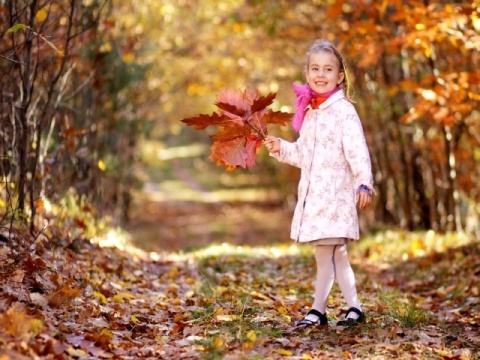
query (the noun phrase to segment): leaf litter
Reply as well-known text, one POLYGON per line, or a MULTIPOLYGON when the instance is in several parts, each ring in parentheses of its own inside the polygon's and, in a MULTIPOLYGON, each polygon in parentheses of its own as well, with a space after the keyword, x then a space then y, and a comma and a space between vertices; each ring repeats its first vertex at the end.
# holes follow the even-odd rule
MULTIPOLYGON (((133 253, 80 240, 73 244, 55 246, 38 244, 35 250, 22 261, 1 266, 2 296, 0 302, 0 359, 16 359, 22 356, 33 359, 130 359, 153 358, 212 359, 477 359, 480 344, 479 309, 480 244, 476 241, 440 252, 426 250, 424 256, 402 259, 393 251, 388 255, 386 246, 371 240, 368 254, 361 246, 352 247, 351 258, 356 271, 358 287, 368 318, 367 325, 348 329, 336 327, 336 320, 344 315, 345 306, 338 288, 334 288, 328 304, 329 327, 298 330, 294 325, 308 310, 311 305, 315 264, 309 248, 286 245, 263 247, 220 246, 221 251, 211 251, 156 255, 148 254, 138 250, 133 253)), ((404 238, 406 254, 419 246, 414 240, 404 238)), ((4 249, 0 262, 7 264, 8 250, 4 249)))

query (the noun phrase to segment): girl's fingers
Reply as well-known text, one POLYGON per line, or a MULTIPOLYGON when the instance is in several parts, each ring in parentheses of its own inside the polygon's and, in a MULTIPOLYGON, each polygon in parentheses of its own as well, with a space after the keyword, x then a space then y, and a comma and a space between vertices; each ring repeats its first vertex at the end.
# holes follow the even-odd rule
POLYGON ((358 192, 360 193, 357 193, 357 202, 360 209, 364 209, 368 207, 371 203, 371 196, 368 194, 362 192, 358 192))
POLYGON ((278 152, 278 142, 277 138, 270 136, 268 136, 263 140, 264 144, 269 152, 278 152))
POLYGON ((371 195, 366 194, 368 195, 365 196, 364 207, 365 208, 367 208, 371 203, 371 195))

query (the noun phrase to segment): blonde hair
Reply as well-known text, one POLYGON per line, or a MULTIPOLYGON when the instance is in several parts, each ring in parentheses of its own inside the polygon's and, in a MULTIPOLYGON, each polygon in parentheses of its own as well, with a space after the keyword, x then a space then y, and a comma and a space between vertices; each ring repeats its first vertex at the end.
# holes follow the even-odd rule
POLYGON ((310 57, 313 53, 317 53, 322 51, 326 51, 334 54, 338 61, 339 61, 340 71, 344 73, 344 79, 340 85, 343 85, 345 92, 346 97, 349 101, 353 102, 354 92, 353 86, 351 83, 347 70, 346 63, 344 58, 332 43, 326 40, 320 39, 317 40, 311 45, 306 54, 307 55, 307 59, 305 71, 309 70, 308 69, 310 57))

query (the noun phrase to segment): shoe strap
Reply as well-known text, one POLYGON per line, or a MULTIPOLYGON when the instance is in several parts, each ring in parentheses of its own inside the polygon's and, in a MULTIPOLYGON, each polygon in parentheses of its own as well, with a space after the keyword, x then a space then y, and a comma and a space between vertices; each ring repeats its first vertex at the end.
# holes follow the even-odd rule
POLYGON ((359 317, 360 319, 363 315, 363 311, 362 313, 358 308, 354 307, 350 307, 352 308, 349 308, 347 312, 345 317, 347 318, 349 313, 352 312, 356 313, 359 317))
POLYGON ((311 314, 317 317, 320 324, 321 325, 327 325, 328 323, 328 319, 326 313, 324 314, 315 309, 311 309, 307 314, 307 317, 310 313, 311 314))
POLYGON ((327 316, 326 315, 322 313, 315 309, 311 309, 307 314, 308 315, 312 314, 316 316, 320 319, 322 319, 327 316))

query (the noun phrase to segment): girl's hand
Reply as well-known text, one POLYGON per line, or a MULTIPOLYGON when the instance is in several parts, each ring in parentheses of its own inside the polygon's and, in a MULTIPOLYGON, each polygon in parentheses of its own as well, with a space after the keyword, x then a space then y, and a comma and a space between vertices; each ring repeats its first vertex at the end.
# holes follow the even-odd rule
POLYGON ((372 199, 372 196, 369 194, 363 191, 359 191, 356 195, 356 201, 360 209, 364 209, 368 207, 371 203, 372 199))
POLYGON ((280 152, 280 144, 279 140, 275 137, 271 136, 267 136, 263 141, 263 143, 266 147, 269 152, 269 153, 276 154, 278 155, 280 152))

